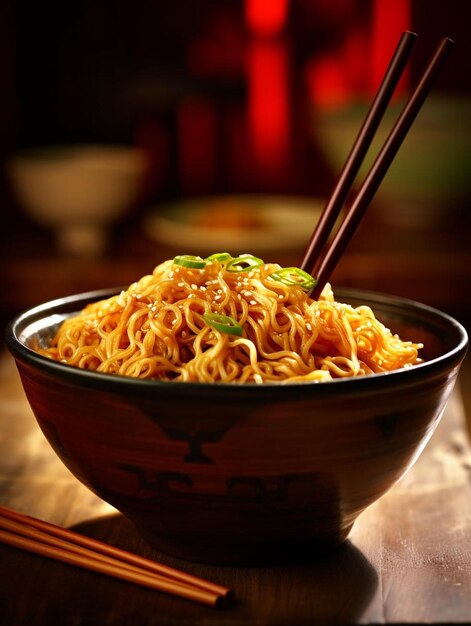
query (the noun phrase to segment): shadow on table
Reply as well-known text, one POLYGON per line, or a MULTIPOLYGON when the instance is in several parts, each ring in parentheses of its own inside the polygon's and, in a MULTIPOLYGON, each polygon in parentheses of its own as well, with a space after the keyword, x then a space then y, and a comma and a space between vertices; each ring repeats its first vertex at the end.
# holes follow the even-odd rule
MULTIPOLYGON (((222 612, 205 613, 204 624, 252 624, 295 624, 299 626, 316 622, 325 624, 340 623, 354 623, 365 611, 371 602, 378 585, 377 573, 361 552, 348 541, 331 553, 312 560, 294 564, 264 567, 230 567, 207 565, 178 559, 153 549, 138 534, 133 524, 120 514, 112 514, 75 525, 72 530, 125 549, 234 589, 236 600, 233 606, 222 612)), ((195 625, 199 622, 189 603, 182 601, 178 610, 174 602, 171 606, 172 623, 178 623, 178 616, 184 620, 186 616, 193 614, 195 625)))

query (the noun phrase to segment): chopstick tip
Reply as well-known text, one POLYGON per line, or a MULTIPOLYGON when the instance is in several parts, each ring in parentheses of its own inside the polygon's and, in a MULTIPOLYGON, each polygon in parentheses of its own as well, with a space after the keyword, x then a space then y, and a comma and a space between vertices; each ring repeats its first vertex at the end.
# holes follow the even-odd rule
POLYGON ((235 595, 233 590, 228 590, 226 593, 218 596, 215 602, 215 607, 218 609, 223 609, 227 608, 235 603, 235 595))

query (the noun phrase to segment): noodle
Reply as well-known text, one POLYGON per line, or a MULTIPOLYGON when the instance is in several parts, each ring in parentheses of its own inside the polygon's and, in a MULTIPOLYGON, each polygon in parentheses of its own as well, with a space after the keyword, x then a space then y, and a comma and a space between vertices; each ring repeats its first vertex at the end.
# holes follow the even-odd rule
POLYGON ((423 345, 402 340, 383 325, 368 306, 356 307, 336 302, 330 284, 325 287, 318 301, 311 299, 302 283, 290 277, 275 279, 281 267, 244 254, 236 264, 230 255, 222 253, 203 260, 198 257, 176 257, 157 266, 151 275, 144 276, 119 294, 87 306, 77 315, 65 320, 48 348, 37 350, 40 354, 76 367, 130 377, 171 381, 255 383, 321 381, 395 370, 419 364, 418 351, 423 345), (192 267, 191 259, 199 259, 198 267, 192 267))

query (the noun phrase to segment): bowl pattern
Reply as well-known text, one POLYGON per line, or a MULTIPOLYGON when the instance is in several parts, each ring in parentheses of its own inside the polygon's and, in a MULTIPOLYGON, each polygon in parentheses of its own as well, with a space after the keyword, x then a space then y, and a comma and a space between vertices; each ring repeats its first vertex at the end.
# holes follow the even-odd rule
POLYGON ((223 564, 267 563, 319 552, 343 542, 359 514, 403 476, 419 456, 438 423, 456 379, 467 345, 466 333, 459 323, 442 313, 419 304, 375 294, 338 290, 337 300, 370 305, 381 320, 408 339, 425 342, 427 363, 399 372, 317 384, 261 385, 170 383, 137 380, 89 372, 44 359, 27 347, 47 341, 65 315, 118 290, 83 294, 48 303, 18 316, 11 324, 7 334, 8 345, 15 358, 27 398, 48 441, 70 471, 89 488, 128 517, 150 543, 167 552, 183 558, 223 564))

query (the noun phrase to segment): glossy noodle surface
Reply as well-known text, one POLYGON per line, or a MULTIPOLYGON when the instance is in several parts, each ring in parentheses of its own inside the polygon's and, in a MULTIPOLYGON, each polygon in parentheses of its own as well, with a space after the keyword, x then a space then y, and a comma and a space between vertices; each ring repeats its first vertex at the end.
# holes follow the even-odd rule
POLYGON ((292 268, 285 269, 246 254, 236 259, 227 254, 218 254, 203 260, 198 257, 177 257, 157 265, 152 274, 143 277, 116 296, 89 305, 79 314, 64 321, 49 349, 38 350, 41 354, 76 367, 129 377, 189 382, 277 383, 330 380, 334 378, 358 376, 410 367, 420 362, 419 353, 422 344, 404 341, 384 326, 367 306, 354 307, 336 301, 330 285, 326 286, 318 301, 311 299, 303 277, 292 268))

